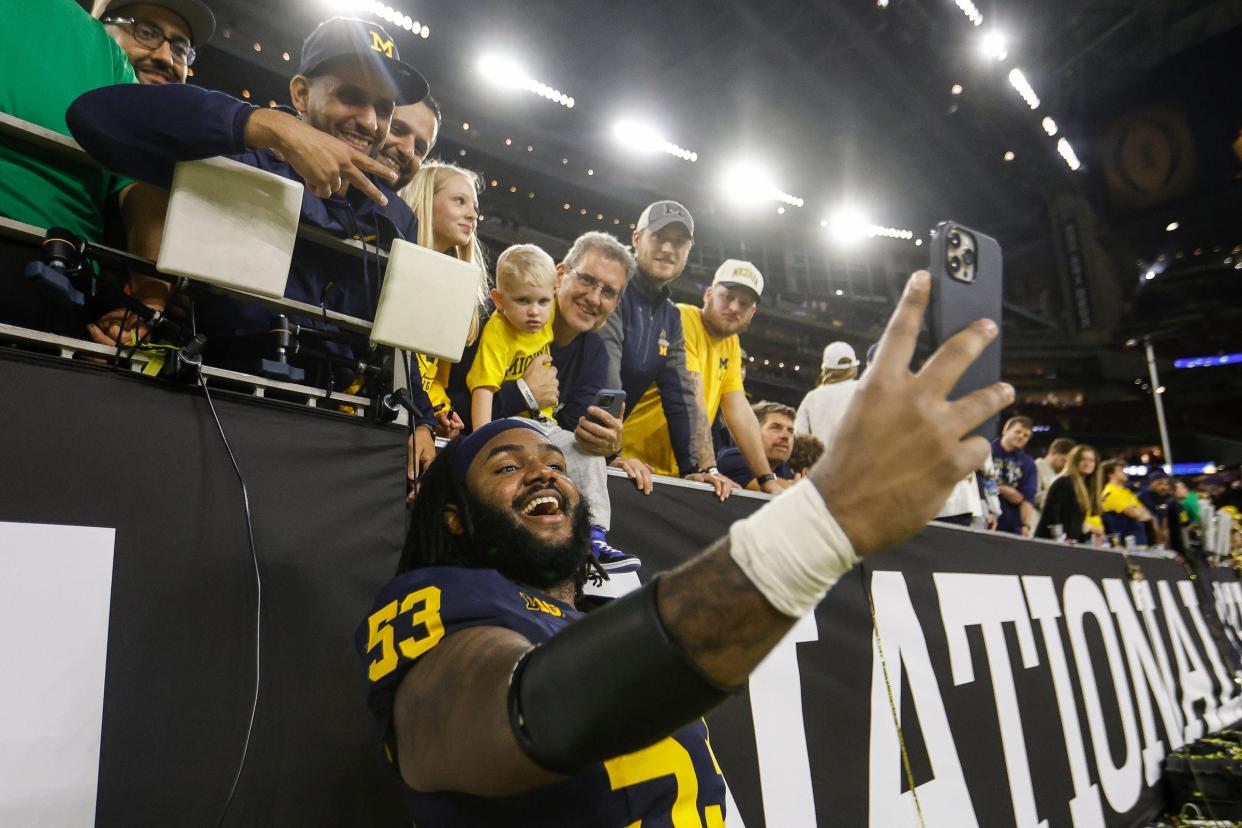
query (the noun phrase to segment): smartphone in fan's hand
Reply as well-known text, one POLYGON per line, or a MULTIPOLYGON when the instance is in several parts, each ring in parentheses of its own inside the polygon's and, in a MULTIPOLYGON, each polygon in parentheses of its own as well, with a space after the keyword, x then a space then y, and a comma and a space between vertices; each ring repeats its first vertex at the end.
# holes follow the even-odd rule
POLYGON ((626 394, 624 390, 618 389, 607 389, 605 388, 598 391, 592 404, 597 407, 602 408, 614 417, 621 419, 622 408, 626 398, 626 394))
MULTIPOLYGON (((987 318, 1001 325, 1003 268, 1000 244, 993 238, 952 221, 943 221, 931 233, 931 305, 929 315, 934 350, 959 331, 978 319, 987 318)), ((1001 377, 1001 344, 1003 332, 1003 327, 996 338, 965 372, 948 397, 955 399, 999 381, 1001 377)), ((997 436, 997 417, 993 416, 971 433, 991 439, 997 436)))

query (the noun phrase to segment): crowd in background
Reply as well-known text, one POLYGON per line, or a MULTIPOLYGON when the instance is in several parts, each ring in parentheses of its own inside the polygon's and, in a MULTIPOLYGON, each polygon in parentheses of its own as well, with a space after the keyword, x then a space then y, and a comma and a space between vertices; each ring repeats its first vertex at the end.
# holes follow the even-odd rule
MULTIPOLYGON (((152 259, 158 251, 170 172, 177 161, 220 154, 306 185, 301 220, 341 237, 387 242, 398 236, 474 266, 478 307, 460 364, 417 353, 395 382, 408 385, 416 413, 410 448, 410 487, 434 456, 434 437, 451 438, 496 417, 521 416, 540 422, 566 452, 571 474, 592 504, 596 558, 616 575, 637 568, 635 559, 609 546, 606 467, 617 467, 649 493, 653 473, 707 483, 721 500, 740 488, 779 494, 801 477, 837 434, 865 364, 847 342, 832 342, 824 349, 819 381, 797 407, 747 398, 740 338, 762 307, 765 277, 752 262, 730 259, 720 264, 700 304, 674 304, 668 287, 684 272, 696 229, 690 209, 669 198, 643 209, 628 240, 593 232, 579 238, 559 263, 535 245, 517 245, 499 254, 492 269, 478 237, 480 174, 431 158, 443 116, 422 75, 403 61, 381 26, 334 17, 308 35, 290 90, 291 106, 264 109, 184 83, 198 48, 212 36, 215 19, 200 0, 97 0, 93 20, 69 0, 56 0, 43 22, 82 48, 73 50, 83 69, 71 78, 37 74, 19 39, 3 44, 10 61, 30 69, 1 79, 5 112, 75 137, 113 173, 91 172, 92 180, 69 182, 36 152, 8 146, 0 154, 1 215, 42 226, 64 226, 88 239, 118 241, 114 225, 131 251, 152 259), (597 404, 605 391, 625 404, 610 411, 597 404)), ((987 463, 958 484, 937 519, 948 523, 1082 544, 1161 546, 1181 553, 1198 524, 1198 505, 1216 494, 1204 480, 1172 480, 1158 469, 1141 482, 1130 480, 1121 461, 1066 438, 1057 438, 1038 460, 1025 451, 1035 425, 1024 416, 1007 420, 987 463)), ((6 266, 0 285, 0 320, 135 349, 152 344, 149 318, 98 299, 68 312, 16 277, 21 267, 6 266)), ((194 327, 207 335, 207 363, 255 373, 269 346, 272 311, 201 293, 196 299, 194 327)), ((368 320, 374 316, 380 276, 342 277, 355 263, 298 247, 285 296, 368 320)), ((330 341, 325 365, 307 361, 307 381, 361 393, 375 377, 354 368, 365 356, 349 344, 330 341)), ((183 312, 165 282, 131 274, 124 292, 157 314, 183 312)), ((305 326, 332 329, 326 320, 308 319, 305 326)))

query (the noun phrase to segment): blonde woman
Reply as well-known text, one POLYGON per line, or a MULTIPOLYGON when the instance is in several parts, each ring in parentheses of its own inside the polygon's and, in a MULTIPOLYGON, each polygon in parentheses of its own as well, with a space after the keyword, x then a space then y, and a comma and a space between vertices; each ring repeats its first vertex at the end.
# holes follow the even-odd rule
MULTIPOLYGON (((475 265, 477 269, 477 293, 480 312, 484 309, 489 289, 487 266, 483 250, 477 238, 478 198, 482 182, 476 173, 445 162, 432 161, 424 164, 408 185, 398 193, 413 210, 419 221, 417 244, 475 265)), ((446 392, 450 365, 434 357, 416 354, 425 390, 435 408, 440 436, 451 438, 463 427, 460 417, 453 410, 446 392)), ((469 332, 467 344, 473 343, 478 336, 479 324, 477 314, 469 332)))
POLYGON ((1051 528, 1059 525, 1063 536, 1069 540, 1084 542, 1090 539, 1091 535, 1103 533, 1101 501, 1102 482, 1098 454, 1093 447, 1081 443, 1069 451, 1062 474, 1053 480, 1045 498, 1045 505, 1036 533, 1037 537, 1056 539, 1051 528))

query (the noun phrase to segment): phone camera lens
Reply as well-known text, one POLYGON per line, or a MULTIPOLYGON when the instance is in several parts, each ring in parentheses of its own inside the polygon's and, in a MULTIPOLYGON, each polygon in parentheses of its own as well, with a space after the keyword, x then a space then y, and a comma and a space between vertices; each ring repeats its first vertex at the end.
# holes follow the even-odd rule
POLYGON ((961 271, 962 264, 961 260, 957 255, 949 257, 948 265, 951 272, 955 274, 961 271))
POLYGON ((956 231, 952 231, 948 236, 948 242, 951 248, 955 249, 961 247, 961 235, 956 231))
POLYGON ((963 254, 963 261, 967 266, 971 266, 975 264, 975 252, 972 250, 966 250, 963 254))

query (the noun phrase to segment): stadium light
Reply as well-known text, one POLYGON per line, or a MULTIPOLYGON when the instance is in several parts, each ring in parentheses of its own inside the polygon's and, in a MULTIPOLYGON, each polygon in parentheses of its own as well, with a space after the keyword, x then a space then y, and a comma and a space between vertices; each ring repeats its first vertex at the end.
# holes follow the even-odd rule
POLYGON ((574 98, 558 90, 531 77, 520 64, 510 57, 498 55, 485 55, 478 62, 478 70, 488 81, 499 87, 509 89, 522 89, 569 108, 573 108, 575 104, 574 98))
POLYGON ((622 120, 615 124, 613 130, 614 138, 621 144, 629 149, 641 152, 664 152, 687 161, 697 162, 698 154, 675 144, 664 138, 662 134, 649 124, 630 120, 622 120))
POLYGON ((956 5, 973 25, 977 27, 981 25, 983 21, 983 15, 971 0, 955 0, 956 5))
POLYGON ((332 0, 328 4, 338 13, 347 15, 370 14, 377 17, 414 35, 425 39, 429 37, 430 31, 427 26, 383 2, 376 0, 332 0))
POLYGON ((1033 110, 1037 109, 1040 105, 1040 100, 1020 69, 1014 68, 1009 73, 1008 78, 1011 85, 1015 88, 1026 103, 1033 110))
POLYGON ((773 201, 777 201, 789 206, 798 207, 804 206, 804 199, 782 191, 774 182, 770 173, 752 162, 740 161, 727 168, 722 181, 724 191, 727 198, 736 205, 746 207, 754 206, 773 201))
POLYGON ((1066 138, 1062 136, 1057 143, 1057 149, 1071 171, 1076 171, 1081 168, 1081 164, 1072 147, 1066 138))
POLYGON ((836 243, 842 246, 851 246, 860 242, 870 235, 870 230, 873 226, 857 208, 846 207, 839 210, 828 219, 827 227, 830 238, 836 243))
POLYGON ((1003 32, 996 30, 992 30, 981 37, 980 46, 982 53, 987 57, 999 61, 1003 61, 1008 57, 1007 46, 1007 39, 1003 32))
POLYGON ((872 224, 867 227, 867 232, 868 236, 873 237, 879 236, 894 239, 905 240, 909 240, 913 239, 914 235, 912 231, 907 229, 895 228, 872 224))
POLYGON ((1047 135, 1054 136, 1058 133, 1059 127, 1053 118, 1047 116, 1042 119, 1041 124, 1047 135))

